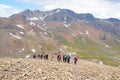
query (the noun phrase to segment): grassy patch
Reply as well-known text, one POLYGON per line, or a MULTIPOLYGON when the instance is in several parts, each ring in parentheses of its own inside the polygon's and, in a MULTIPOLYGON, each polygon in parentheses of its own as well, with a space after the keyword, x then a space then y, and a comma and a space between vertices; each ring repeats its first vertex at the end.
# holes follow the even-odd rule
POLYGON ((81 59, 89 60, 94 59, 99 60, 97 61, 101 61, 105 64, 113 66, 118 66, 119 64, 113 60, 109 58, 110 55, 101 48, 100 48, 98 44, 95 43, 88 39, 82 40, 82 36, 77 36, 74 40, 74 42, 70 42, 65 39, 62 37, 58 37, 56 38, 60 40, 59 41, 65 46, 63 47, 70 51, 75 52, 76 52, 78 57, 81 59))

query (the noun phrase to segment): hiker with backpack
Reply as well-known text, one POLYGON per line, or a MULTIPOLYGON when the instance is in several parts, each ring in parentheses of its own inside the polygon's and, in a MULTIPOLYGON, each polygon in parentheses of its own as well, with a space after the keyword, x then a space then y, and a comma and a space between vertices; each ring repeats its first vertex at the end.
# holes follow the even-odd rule
POLYGON ((66 56, 67 63, 71 62, 70 61, 70 57, 71 58, 70 54, 66 56))
POLYGON ((41 54, 36 55, 39 57, 37 58, 41 58, 41 54))

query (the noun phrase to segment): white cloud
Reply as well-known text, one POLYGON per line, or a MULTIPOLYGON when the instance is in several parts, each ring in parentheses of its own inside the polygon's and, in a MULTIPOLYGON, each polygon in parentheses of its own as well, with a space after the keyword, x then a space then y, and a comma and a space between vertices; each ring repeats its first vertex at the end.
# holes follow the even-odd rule
POLYGON ((107 18, 111 17, 120 18, 120 7, 119 9, 120 5, 120 1, 116 0, 21 0, 23 1, 36 4, 42 6, 44 6, 42 7, 46 10, 51 10, 57 8, 63 8, 70 9, 78 13, 91 13, 95 16, 99 18, 107 18))
POLYGON ((15 13, 19 13, 17 12, 22 11, 20 10, 8 5, 0 4, 0 17, 8 17, 13 14, 15 13))
MULTIPOLYGON (((63 8, 70 9, 78 13, 90 13, 94 15, 95 17, 102 18, 111 18, 109 17, 119 18, 120 20, 120 1, 118 0, 15 0, 18 1, 26 3, 27 6, 27 3, 35 4, 41 7, 42 6, 44 10, 51 10, 57 8, 63 8)), ((0 4, 0 16, 10 16, 10 15, 20 11, 22 10, 17 9, 14 7, 8 5, 0 4)))

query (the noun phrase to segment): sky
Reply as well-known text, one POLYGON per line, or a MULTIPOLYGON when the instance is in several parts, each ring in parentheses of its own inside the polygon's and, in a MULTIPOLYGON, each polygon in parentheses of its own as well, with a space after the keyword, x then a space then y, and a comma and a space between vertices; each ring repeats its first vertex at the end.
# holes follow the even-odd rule
POLYGON ((116 18, 120 19, 120 0, 0 0, 0 17, 8 17, 13 14, 20 12, 26 9, 35 10, 46 11, 58 8, 64 9, 68 9, 72 10, 77 13, 90 13, 94 15, 95 17, 104 19, 109 18, 116 18))

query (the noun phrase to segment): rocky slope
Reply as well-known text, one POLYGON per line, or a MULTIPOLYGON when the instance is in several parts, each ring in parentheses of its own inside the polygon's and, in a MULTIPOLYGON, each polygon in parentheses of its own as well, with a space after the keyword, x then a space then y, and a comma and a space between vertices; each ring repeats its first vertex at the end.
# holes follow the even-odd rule
POLYGON ((20 59, 4 58, 0 58, 0 80, 120 80, 120 69, 118 68, 108 66, 90 62, 89 61, 79 60, 78 64, 76 65, 75 66, 71 60, 71 62, 70 64, 61 62, 47 60, 35 59, 20 59))

